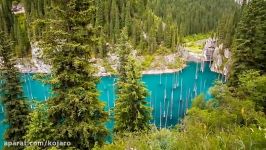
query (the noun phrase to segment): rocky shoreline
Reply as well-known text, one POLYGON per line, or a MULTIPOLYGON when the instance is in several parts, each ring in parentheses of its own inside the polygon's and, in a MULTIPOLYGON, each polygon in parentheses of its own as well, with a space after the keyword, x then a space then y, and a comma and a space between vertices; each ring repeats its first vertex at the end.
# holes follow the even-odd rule
MULTIPOLYGON (((178 48, 181 49, 178 53, 171 54, 164 56, 160 56, 160 59, 164 59, 167 63, 174 62, 176 57, 182 57, 186 62, 190 61, 197 62, 201 62, 206 61, 212 62, 211 71, 219 73, 227 76, 230 68, 230 63, 231 53, 229 49, 223 49, 223 45, 218 45, 215 39, 210 38, 205 40, 205 45, 203 50, 201 54, 191 52, 183 48, 178 48)), ((44 63, 42 59, 42 52, 40 48, 38 48, 37 44, 32 44, 32 55, 31 59, 26 60, 26 63, 20 60, 16 66, 21 73, 51 73, 51 66, 44 63)), ((186 66, 185 64, 178 69, 170 68, 165 67, 167 66, 156 67, 152 67, 142 72, 144 74, 150 75, 151 74, 157 74, 172 73, 180 71, 184 69, 186 66)), ((113 74, 106 70, 106 68, 96 62, 95 68, 96 66, 99 70, 96 76, 109 76, 113 74)), ((114 63, 109 66, 113 69, 117 67, 118 57, 112 54, 108 57, 108 61, 114 63)), ((96 58, 95 61, 99 61, 96 58)), ((142 59, 144 58, 139 58, 142 59)))
POLYGON ((181 51, 181 55, 188 61, 201 62, 203 61, 212 63, 211 64, 211 71, 214 72, 221 74, 222 74, 227 77, 229 73, 231 66, 231 54, 232 56, 230 49, 226 48, 225 48, 223 44, 219 44, 215 38, 208 38, 210 39, 205 39, 205 43, 202 53, 198 54, 190 52, 190 51, 183 48, 181 51))
MULTIPOLYGON (((16 66, 22 74, 23 73, 50 73, 51 71, 51 66, 44 63, 42 57, 42 52, 40 48, 39 49, 36 43, 32 43, 31 45, 31 49, 32 57, 25 60, 19 59, 16 66)), ((146 69, 141 73, 146 74, 157 74, 172 73, 177 72, 183 69, 187 65, 183 65, 182 67, 176 69, 168 68, 167 68, 164 63, 162 66, 149 68, 150 69, 146 69)), ((95 62, 95 66, 100 71, 95 75, 100 76, 110 76, 115 73, 109 73, 111 72, 106 69, 106 65, 105 68, 102 63, 103 59, 92 59, 91 61, 95 62)), ((156 57, 155 61, 162 61, 162 60, 168 63, 174 63, 176 57, 180 57, 179 54, 175 53, 163 56, 157 56, 161 58, 156 57)), ((118 64, 118 56, 117 56, 113 54, 109 54, 107 60, 110 66, 109 67, 114 70, 117 68, 118 64)), ((143 61, 145 59, 141 56, 135 56, 139 58, 138 59, 143 61)))
MULTIPOLYGON (((184 69, 186 66, 182 67, 184 68, 178 69, 153 69, 142 71, 143 76, 144 75, 161 74, 165 74, 178 72, 184 69)), ((22 65, 16 65, 16 66, 22 74, 23 73, 43 73, 47 74, 51 72, 50 71, 46 71, 46 69, 41 69, 38 67, 26 67, 26 68, 22 65)), ((100 72, 96 75, 98 76, 102 76, 102 77, 106 76, 110 76, 114 74, 104 72, 100 72)))

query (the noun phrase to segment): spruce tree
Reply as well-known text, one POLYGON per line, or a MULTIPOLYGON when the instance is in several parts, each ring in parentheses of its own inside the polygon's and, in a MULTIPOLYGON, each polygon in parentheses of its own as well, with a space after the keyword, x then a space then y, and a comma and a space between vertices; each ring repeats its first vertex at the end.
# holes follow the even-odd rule
POLYGON ((108 119, 108 115, 104 110, 104 103, 100 102, 99 98, 99 94, 96 87, 99 79, 96 75, 96 71, 91 60, 94 52, 93 47, 97 44, 96 33, 96 28, 94 28, 90 22, 95 11, 94 0, 71 0, 67 1, 52 1, 52 8, 49 14, 50 17, 46 20, 42 20, 50 30, 44 32, 42 40, 40 44, 44 50, 44 54, 46 61, 52 65, 52 78, 50 82, 52 85, 53 97, 48 102, 48 115, 56 134, 53 136, 55 141, 70 141, 73 147, 80 149, 92 149, 95 144, 103 144, 108 133, 108 132, 104 124, 108 119))
MULTIPOLYGON (((53 124, 49 121, 48 114, 47 110, 48 108, 46 101, 45 102, 37 103, 36 104, 34 109, 29 115, 29 122, 30 122, 27 127, 26 125, 27 131, 25 136, 25 140, 29 142, 34 142, 49 141, 53 141, 53 138, 55 130, 53 130, 52 125, 53 124)), ((47 148, 49 148, 49 146, 44 146, 38 147, 38 145, 29 145, 23 150, 38 150, 42 149, 43 150, 47 148)))
MULTIPOLYGON (((29 108, 25 98, 23 95, 22 84, 20 80, 21 76, 18 70, 15 66, 15 61, 13 52, 11 48, 12 47, 12 43, 9 39, 4 33, 0 31, 0 47, 1 67, 0 71, 1 75, 0 77, 1 83, 0 85, 1 101, 4 107, 5 115, 5 121, 8 125, 7 129, 4 136, 5 141, 10 142, 19 142, 24 141, 23 137, 26 132, 26 126, 28 122, 27 120, 27 116, 29 112, 29 108)), ((15 147, 5 147, 8 149, 23 149, 23 146, 17 146, 15 147)))
POLYGON ((148 95, 147 89, 144 84, 141 80, 141 74, 140 67, 136 64, 136 60, 130 55, 132 48, 128 41, 127 34, 127 30, 126 32, 125 28, 121 34, 121 38, 118 46, 117 51, 119 51, 120 62, 119 69, 119 78, 117 84, 117 97, 114 113, 115 111, 115 126, 114 131, 119 133, 128 131, 132 132, 149 129, 149 121, 151 118, 151 113, 150 109, 147 105, 147 103, 145 99, 148 95))
POLYGON ((97 6, 96 15, 96 26, 102 26, 103 28, 104 22, 104 1, 102 0, 96 0, 96 8, 97 6))
POLYGON ((12 1, 8 0, 1 0, 0 3, 0 16, 2 21, 0 23, 0 29, 6 33, 10 34, 14 32, 12 30, 14 17, 12 14, 11 9, 12 5, 12 1))
POLYGON ((115 15, 115 24, 114 29, 115 39, 115 43, 117 40, 119 35, 120 25, 120 21, 119 16, 118 7, 116 7, 115 12, 116 12, 115 15))
POLYGON ((12 1, 10 0, 1 0, 0 3, 0 30, 1 30, 8 34, 12 41, 14 41, 14 43, 12 49, 15 49, 17 56, 21 57, 28 54, 29 47, 30 45, 29 40, 27 36, 26 22, 24 14, 15 14, 11 11, 12 5, 12 1))
POLYGON ((125 15, 125 25, 124 25, 128 30, 129 33, 131 29, 131 21, 132 23, 131 18, 131 10, 130 12, 131 8, 131 2, 129 1, 127 1, 125 9, 125 13, 124 11, 125 15))
POLYGON ((266 53, 265 51, 266 47, 265 42, 266 44, 266 29, 266 15, 265 17, 266 9, 266 1, 260 0, 254 0, 243 6, 245 7, 236 33, 234 46, 233 51, 233 66, 231 75, 230 80, 230 85, 237 86, 238 82, 238 76, 244 71, 252 69, 261 71, 261 73, 266 73, 266 53))
POLYGON ((130 54, 132 47, 130 43, 129 42, 128 31, 126 27, 124 27, 120 35, 120 38, 117 44, 116 45, 116 52, 118 53, 119 61, 119 66, 121 67, 118 67, 119 77, 120 75, 120 80, 125 82, 127 80, 124 78, 126 75, 126 71, 124 66, 128 63, 128 57, 130 54))

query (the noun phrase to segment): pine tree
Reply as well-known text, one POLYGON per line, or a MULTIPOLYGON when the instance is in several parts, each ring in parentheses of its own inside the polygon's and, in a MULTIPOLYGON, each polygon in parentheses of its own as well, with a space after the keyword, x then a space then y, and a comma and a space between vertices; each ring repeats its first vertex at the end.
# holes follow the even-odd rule
POLYGON ((115 12, 115 24, 114 28, 115 40, 115 44, 119 36, 120 26, 120 18, 119 20, 120 17, 119 16, 118 7, 116 7, 115 12))
POLYGON ((167 48, 171 48, 172 40, 171 33, 172 35, 171 28, 172 27, 168 26, 167 25, 166 29, 165 33, 166 31, 165 38, 165 45, 167 48))
POLYGON ((96 0, 96 8, 97 6, 96 15, 96 26, 102 26, 103 28, 104 22, 104 12, 103 14, 104 10, 104 1, 100 0, 96 0))
MULTIPOLYGON (((5 141, 12 142, 17 142, 24 141, 23 137, 26 132, 26 125, 28 124, 27 117, 29 110, 28 105, 24 96, 23 95, 22 84, 20 80, 21 76, 18 70, 15 66, 15 59, 13 58, 12 43, 6 35, 2 32, 0 32, 0 52, 1 62, 2 62, 0 71, 1 73, 1 82, 0 87, 1 97, 1 101, 4 106, 5 114, 5 121, 8 125, 8 128, 5 133, 4 137, 5 141)), ((20 146, 14 147, 7 147, 5 148, 10 149, 14 148, 19 150, 24 148, 20 146)))
MULTIPOLYGON (((53 124, 49 121, 48 114, 47 109, 48 111, 48 107, 46 102, 42 103, 38 103, 33 111, 29 115, 29 119, 30 123, 27 127, 26 125, 27 131, 25 137, 26 141, 33 142, 38 142, 46 140, 48 141, 52 141, 55 130, 53 130, 52 125, 53 124)), ((37 150, 42 149, 49 148, 49 146, 45 147, 45 146, 40 147, 42 148, 38 148, 38 145, 28 145, 25 150, 37 150)))
POLYGON ((1 30, 8 34, 12 41, 14 41, 14 43, 12 49, 15 49, 17 56, 21 57, 28 54, 29 46, 29 40, 27 36, 27 33, 26 22, 24 14, 19 14, 15 15, 11 10, 12 5, 12 1, 7 0, 3 0, 1 1, 0 2, 0 30, 1 30))
POLYGON ((149 129, 149 121, 151 118, 151 114, 150 109, 147 105, 147 103, 145 99, 148 95, 147 89, 145 87, 144 83, 141 82, 141 76, 140 67, 136 64, 136 60, 131 56, 129 55, 131 51, 132 47, 130 47, 129 43, 124 41, 128 39, 127 38, 125 29, 121 34, 121 39, 120 39, 117 51, 121 52, 119 56, 120 58, 119 77, 117 84, 117 97, 115 111, 115 126, 114 131, 119 133, 128 131, 132 132, 149 129))
POLYGON ((149 53, 151 54, 156 51, 157 47, 156 35, 156 31, 154 27, 153 29, 150 30, 149 37, 149 53))
POLYGON ((119 59, 119 65, 118 70, 120 78, 120 80, 126 82, 126 78, 124 78, 126 75, 126 71, 124 66, 128 63, 128 57, 130 54, 132 47, 130 43, 129 44, 128 32, 126 26, 122 31, 120 35, 119 43, 117 44, 116 45, 116 52, 118 53, 119 59))
POLYGON ((0 19, 4 22, 0 22, 1 27, 0 29, 6 33, 10 34, 14 32, 12 31, 14 16, 12 14, 11 9, 12 1, 8 0, 1 0, 0 3, 0 15, 2 19, 0 19))
POLYGON ((173 29, 172 36, 172 41, 171 46, 172 50, 175 50, 176 49, 177 41, 177 32, 176 28, 173 27, 172 31, 173 29))
POLYGON ((108 25, 110 25, 109 29, 110 27, 110 32, 111 40, 114 44, 115 42, 116 28, 115 29, 116 25, 116 19, 118 12, 117 13, 117 8, 116 1, 114 0, 112 0, 110 14, 110 24, 108 25))
POLYGON ((266 1, 258 0, 254 0, 243 6, 245 7, 239 24, 235 38, 235 42, 233 52, 233 66, 230 80, 230 84, 237 87, 238 81, 238 76, 244 71, 252 69, 261 71, 261 73, 266 73, 266 53, 265 51, 266 47, 265 43, 266 37, 266 21, 265 23, 266 17, 265 15, 266 11, 266 1))
MULTIPOLYGON (((91 17, 93 26, 95 27, 102 26, 105 40, 107 43, 116 44, 119 38, 120 33, 123 27, 127 27, 129 38, 132 39, 132 45, 135 48, 140 48, 142 53, 149 51, 161 43, 165 43, 165 46, 169 48, 173 48, 175 41, 180 39, 180 32, 176 38, 173 34, 175 28, 181 27, 179 31, 184 35, 209 32, 213 30, 217 27, 218 21, 225 12, 232 14, 237 10, 238 6, 233 0, 219 0, 215 1, 211 0, 166 0, 127 0, 95 0, 96 13, 91 17), (152 37, 149 41, 149 33, 156 28, 156 37, 152 37), (171 27, 173 29, 162 31, 162 22, 165 22, 165 28, 171 27), (146 34, 148 38, 141 39, 143 34, 146 34), (157 41, 156 45, 153 41, 157 41), (171 37, 167 36, 171 34, 171 37)), ((33 20, 44 18, 49 15, 51 0, 36 0, 34 1, 24 0, 26 11, 28 24, 31 24, 33 20)), ((49 30, 49 28, 44 28, 40 26, 30 31, 30 37, 37 40, 42 37, 41 33, 45 30, 49 30)), ((225 38, 229 39, 232 37, 228 36, 225 38)))
POLYGON ((124 11, 125 15, 125 26, 128 30, 128 33, 130 33, 131 29, 131 10, 130 12, 131 8, 131 2, 129 1, 127 1, 125 9, 125 13, 124 11))
POLYGON ((97 44, 97 39, 94 38, 96 34, 96 28, 94 28, 90 22, 95 11, 94 2, 93 0, 71 0, 67 1, 53 1, 48 20, 42 20, 51 30, 43 32, 43 40, 39 42, 44 50, 44 55, 46 59, 52 66, 52 78, 50 82, 52 85, 53 97, 48 102, 49 119, 52 123, 52 127, 56 131, 54 137, 53 141, 70 141, 73 147, 80 149, 92 149, 95 144, 103 144, 108 133, 108 132, 104 124, 108 119, 108 115, 104 110, 104 103, 100 102, 99 98, 99 94, 96 87, 99 79, 96 75, 96 71, 91 60, 94 52, 94 48, 97 44))

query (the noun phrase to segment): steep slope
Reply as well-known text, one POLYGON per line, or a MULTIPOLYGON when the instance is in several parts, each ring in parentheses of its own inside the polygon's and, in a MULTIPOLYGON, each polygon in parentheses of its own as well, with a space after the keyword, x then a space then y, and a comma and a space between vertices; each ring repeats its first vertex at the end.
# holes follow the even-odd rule
MULTIPOLYGON (((145 0, 95 0, 96 12, 91 19, 91 24, 94 26, 100 26, 97 37, 100 39, 97 47, 95 47, 95 55, 102 57, 106 56, 111 46, 117 42, 121 31, 124 27, 128 28, 128 34, 132 42, 134 47, 138 49, 140 53, 144 54, 147 53, 155 53, 165 48, 166 48, 175 52, 177 44, 181 42, 183 35, 198 33, 204 33, 215 30, 221 17, 222 17, 224 13, 233 13, 238 6, 233 0, 174 0, 153 0, 149 1, 145 0)), ((45 17, 51 3, 50 0, 45 1, 39 0, 36 1, 24 0, 27 14, 28 23, 32 23, 36 19, 45 17)), ((41 31, 45 29, 42 25, 38 27, 30 26, 35 28, 31 30, 31 38, 37 40, 41 35, 41 31)))

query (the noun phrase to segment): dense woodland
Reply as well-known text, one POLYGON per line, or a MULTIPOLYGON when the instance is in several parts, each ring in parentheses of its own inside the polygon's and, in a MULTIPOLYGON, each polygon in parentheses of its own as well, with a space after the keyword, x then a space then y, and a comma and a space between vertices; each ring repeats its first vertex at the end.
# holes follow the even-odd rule
MULTIPOLYGON (((92 26, 97 28, 97 38, 99 38, 98 42, 94 49, 95 56, 104 57, 110 49, 110 47, 118 41, 121 30, 126 26, 128 30, 128 35, 134 48, 138 50, 140 54, 152 54, 158 51, 174 51, 177 49, 177 45, 182 43, 182 38, 187 35, 201 33, 216 32, 217 27, 223 16, 225 22, 238 12, 239 6, 233 0, 207 0, 201 1, 173 0, 137 0, 139 1, 131 0, 127 1, 123 0, 94 0, 92 5, 96 8, 90 19, 90 23, 92 26)), ((53 4, 51 0, 25 0, 20 2, 25 8, 26 14, 13 15, 9 8, 11 7, 12 3, 10 0, 2 0, 2 9, 4 16, 1 17, 6 27, 13 37, 15 39, 20 42, 17 49, 19 56, 23 56, 29 48, 29 37, 31 42, 38 41, 41 36, 42 38, 42 32, 50 29, 45 27, 44 22, 40 23, 40 19, 47 18, 53 4)), ((231 25, 231 22, 226 25, 231 25)))
POLYGON ((65 1, 57 0, 24 0, 18 1, 0 0, 0 32, 1 82, 0 87, 1 99, 5 112, 5 122, 8 126, 4 136, 5 141, 70 141, 72 146, 44 147, 33 146, 25 147, 3 147, 7 150, 20 149, 32 150, 87 149, 122 149, 161 149, 165 150, 186 149, 262 149, 266 147, 266 88, 265 63, 266 1, 260 0, 245 1, 240 5, 231 0, 89 0, 69 0, 65 1), (136 48, 140 54, 153 54, 161 50, 176 51, 177 45, 182 44, 184 36, 211 32, 218 38, 218 42, 233 50, 232 65, 229 81, 225 83, 217 82, 210 91, 213 97, 207 102, 203 95, 196 97, 191 108, 180 124, 173 128, 160 130, 149 124, 151 107, 150 109, 145 100, 148 95, 147 89, 141 81, 141 67, 132 54, 136 48), (48 101, 37 104, 35 109, 30 109, 26 99, 23 94, 19 71, 15 67, 16 59, 30 55, 30 43, 37 42, 43 51, 43 59, 52 66, 51 75, 39 74, 37 78, 52 86, 53 95, 48 101), (95 57, 105 57, 108 52, 117 53, 119 58, 116 108, 111 113, 104 110, 105 104, 100 101, 96 86, 100 79, 95 74, 94 61, 88 61, 95 57), (115 125, 114 131, 108 131, 105 125, 111 115, 114 119, 115 125), (25 13, 14 13, 13 6, 21 5, 25 7, 25 13), (113 142, 108 144, 106 139, 111 136, 113 142))

